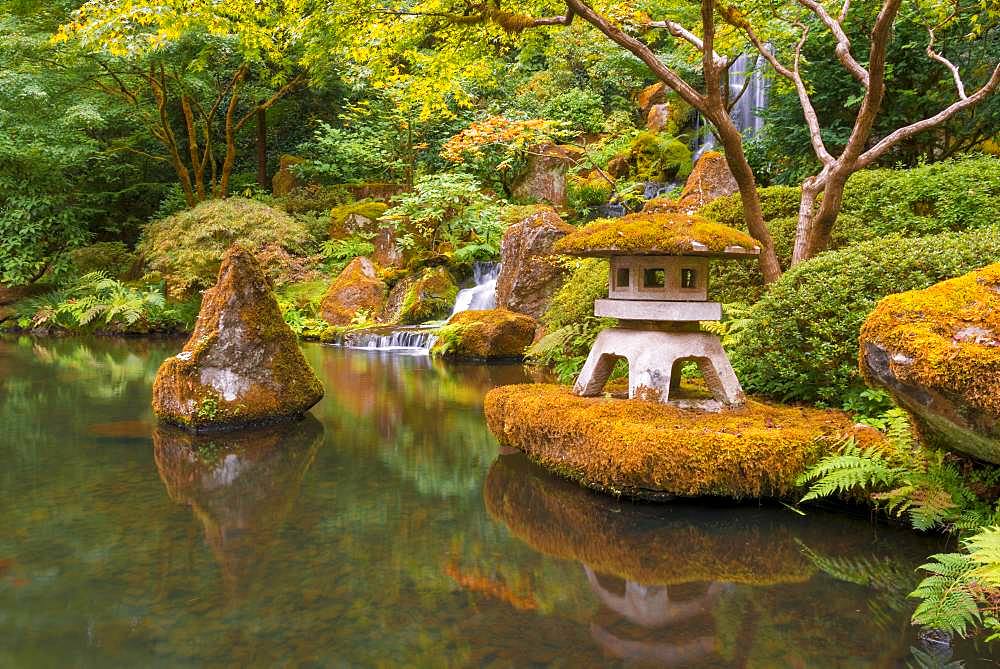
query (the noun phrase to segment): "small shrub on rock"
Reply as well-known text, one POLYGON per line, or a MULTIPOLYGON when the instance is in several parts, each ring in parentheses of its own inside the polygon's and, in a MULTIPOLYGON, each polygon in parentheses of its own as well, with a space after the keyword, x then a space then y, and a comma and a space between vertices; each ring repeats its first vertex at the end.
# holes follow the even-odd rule
POLYGON ((223 253, 234 243, 239 243, 259 256, 268 276, 278 284, 311 279, 313 261, 308 256, 312 249, 312 239, 305 226, 284 212, 255 201, 241 198, 205 201, 192 209, 151 223, 147 228, 139 245, 149 267, 163 276, 172 295, 185 295, 214 285, 223 253))
POLYGON ((880 299, 889 294, 926 287, 943 280, 952 278, 1000 260, 1000 228, 995 227, 963 233, 949 233, 917 238, 891 237, 858 244, 836 251, 826 252, 789 270, 750 311, 740 333, 733 337, 732 359, 739 378, 748 391, 784 400, 804 401, 840 406, 851 389, 862 385, 858 368, 858 339, 861 325, 880 299))

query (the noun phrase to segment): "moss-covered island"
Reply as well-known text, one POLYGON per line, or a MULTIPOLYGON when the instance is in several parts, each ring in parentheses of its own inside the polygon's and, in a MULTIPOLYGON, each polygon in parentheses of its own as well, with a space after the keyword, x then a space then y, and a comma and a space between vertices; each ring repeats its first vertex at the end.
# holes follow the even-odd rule
MULTIPOLYGON (((487 423, 502 445, 520 450, 546 468, 594 489, 649 500, 702 496, 798 499, 800 490, 795 481, 800 474, 845 437, 859 432, 847 415, 839 411, 789 407, 750 401, 742 408, 716 413, 687 410, 648 401, 576 397, 566 387, 537 384, 506 386, 491 390, 485 401, 487 423)), ((863 428, 857 435, 865 439, 879 439, 877 432, 863 428)))

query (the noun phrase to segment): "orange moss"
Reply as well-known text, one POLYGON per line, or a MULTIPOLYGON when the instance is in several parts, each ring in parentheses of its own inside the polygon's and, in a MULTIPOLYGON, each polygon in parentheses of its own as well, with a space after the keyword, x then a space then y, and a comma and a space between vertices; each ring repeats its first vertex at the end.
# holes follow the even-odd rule
POLYGON ((450 357, 464 357, 480 359, 513 358, 522 356, 526 348, 532 343, 536 327, 536 321, 529 316, 502 309, 491 310, 470 310, 455 314, 439 332, 437 341, 432 350, 432 354, 450 357))
POLYGON ((368 258, 358 257, 351 262, 331 284, 322 301, 320 308, 321 317, 331 325, 349 325, 358 311, 364 309, 373 315, 383 307, 387 291, 386 283, 377 278, 377 268, 368 258))
POLYGON ((538 551, 558 558, 580 561, 599 572, 648 585, 674 585, 686 583, 718 581, 758 585, 807 581, 816 570, 802 551, 798 536, 804 528, 771 523, 745 523, 747 513, 741 511, 735 521, 728 510, 701 512, 696 523, 681 510, 674 520, 653 524, 635 523, 635 514, 622 514, 617 501, 593 494, 573 484, 549 478, 527 469, 530 465, 519 458, 501 457, 492 465, 483 488, 484 504, 491 516, 505 524, 514 535, 538 551))
POLYGON ((646 201, 641 210, 643 214, 673 213, 690 213, 690 208, 682 205, 679 201, 664 197, 657 197, 646 201))
MULTIPOLYGON (((936 284, 926 289, 906 292, 885 297, 864 323, 859 337, 863 351, 867 343, 872 343, 902 358, 889 361, 893 374, 902 382, 960 398, 962 403, 1000 419, 1000 262, 961 277, 936 284)), ((861 371, 870 382, 871 375, 862 358, 861 371)))
POLYGON ((546 468, 593 488, 631 496, 656 499, 669 496, 792 497, 796 493, 795 478, 829 449, 830 445, 854 430, 849 417, 842 412, 777 406, 750 401, 744 407, 715 414, 681 409, 652 402, 577 397, 564 387, 538 384, 500 387, 489 392, 484 403, 489 427, 503 445, 519 449, 546 468))
POLYGON ((750 236, 727 226, 713 222, 699 216, 685 213, 651 213, 643 212, 612 219, 600 219, 577 230, 556 242, 554 250, 559 253, 584 256, 600 256, 641 254, 656 255, 726 255, 726 247, 738 246, 750 251, 759 247, 757 242, 750 236), (706 248, 695 249, 696 244, 702 245, 706 248))

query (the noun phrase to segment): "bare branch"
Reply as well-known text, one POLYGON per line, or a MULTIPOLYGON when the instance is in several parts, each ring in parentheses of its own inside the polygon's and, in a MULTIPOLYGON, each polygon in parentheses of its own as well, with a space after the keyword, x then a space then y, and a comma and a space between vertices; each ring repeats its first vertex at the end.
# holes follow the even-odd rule
MULTIPOLYGON (((672 36, 685 41, 692 45, 699 52, 704 53, 704 41, 695 34, 678 23, 673 21, 665 20, 663 21, 652 21, 646 24, 646 27, 664 29, 668 31, 672 36)), ((716 67, 724 69, 730 64, 730 59, 715 52, 714 55, 716 67)))
POLYGON ((953 63, 933 49, 935 38, 933 28, 928 28, 929 37, 929 41, 926 52, 929 57, 941 63, 950 71, 955 82, 956 88, 960 99, 965 100, 967 96, 963 82, 959 70, 953 63))
POLYGON ((845 20, 850 7, 850 0, 844 0, 841 11, 838 18, 838 22, 842 24, 845 20))
POLYGON ((894 146, 904 140, 923 131, 934 127, 948 120, 957 114, 978 104, 997 91, 1000 86, 1000 63, 998 63, 993 72, 989 81, 975 93, 960 100, 947 107, 935 115, 896 130, 878 142, 860 156, 858 166, 862 168, 866 167, 876 160, 894 146))
MULTIPOLYGON (((836 41, 835 53, 843 65, 857 81, 867 88, 869 84, 869 73, 853 56, 850 51, 850 42, 840 22, 834 19, 817 0, 798 0, 799 3, 811 11, 824 23, 834 36, 836 41)), ((841 15, 846 15, 847 7, 846 1, 841 15)))

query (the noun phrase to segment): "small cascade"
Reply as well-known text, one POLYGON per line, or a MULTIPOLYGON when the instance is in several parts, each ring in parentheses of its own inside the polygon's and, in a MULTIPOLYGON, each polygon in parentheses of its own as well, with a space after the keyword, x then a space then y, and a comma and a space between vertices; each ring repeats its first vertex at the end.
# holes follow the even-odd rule
POLYGON ((496 286, 501 264, 493 262, 476 262, 473 266, 473 274, 474 286, 460 290, 457 296, 452 315, 469 310, 486 310, 496 308, 496 286))
POLYGON ((347 334, 337 344, 348 348, 375 351, 421 354, 427 353, 436 341, 435 331, 439 327, 440 323, 393 328, 375 328, 347 334))
POLYGON ((680 182, 672 181, 670 182, 645 182, 644 187, 643 198, 647 200, 659 197, 668 197, 672 191, 682 184, 680 182))
MULTIPOLYGON (((728 88, 730 97, 739 96, 731 108, 730 115, 738 129, 747 137, 754 137, 765 123, 760 111, 766 107, 771 80, 768 73, 766 60, 760 54, 755 57, 742 53, 728 70, 728 88)), ((696 161, 704 152, 714 148, 718 141, 711 131, 711 127, 699 113, 695 120, 695 137, 693 147, 693 156, 696 161)))

